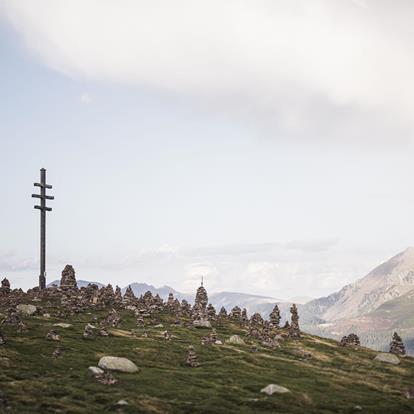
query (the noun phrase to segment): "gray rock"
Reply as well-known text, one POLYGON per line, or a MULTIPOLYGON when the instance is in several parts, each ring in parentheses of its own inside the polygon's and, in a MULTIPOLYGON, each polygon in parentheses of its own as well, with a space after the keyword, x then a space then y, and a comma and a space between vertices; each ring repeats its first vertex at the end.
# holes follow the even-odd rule
POLYGON ((400 362, 399 358, 395 355, 390 353, 380 353, 373 359, 376 361, 378 361, 392 364, 396 365, 400 363, 400 362))
POLYGON ((134 373, 139 371, 139 369, 133 362, 126 358, 120 357, 108 356, 104 356, 99 360, 98 365, 101 368, 107 370, 113 370, 130 373, 134 373))
POLYGON ((28 315, 28 316, 32 315, 37 311, 37 307, 31 304, 18 304, 16 308, 21 314, 28 315))
POLYGON ((93 366, 91 366, 88 368, 88 372, 92 375, 94 376, 96 375, 100 375, 104 374, 104 372, 101 368, 93 366))
POLYGON ((66 323, 56 323, 52 325, 54 326, 63 328, 67 328, 72 327, 72 324, 66 323))
POLYGON ((123 400, 119 400, 115 405, 115 406, 120 407, 129 405, 127 401, 122 399, 123 400))
POLYGON ((232 335, 227 341, 226 339, 226 343, 234 344, 239 345, 245 345, 245 343, 243 339, 238 335, 232 335))
POLYGON ((199 328, 210 328, 212 327, 210 321, 206 319, 201 319, 199 320, 194 320, 193 322, 193 326, 199 328))
POLYGON ((268 395, 272 395, 275 393, 280 394, 289 393, 290 391, 290 390, 282 386, 281 386, 274 384, 269 384, 269 385, 262 389, 260 392, 265 393, 268 395))

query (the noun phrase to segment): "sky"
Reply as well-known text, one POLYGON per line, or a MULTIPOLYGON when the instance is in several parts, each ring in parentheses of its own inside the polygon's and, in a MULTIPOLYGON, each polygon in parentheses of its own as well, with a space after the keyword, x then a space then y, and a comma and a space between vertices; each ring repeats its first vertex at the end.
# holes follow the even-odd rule
POLYGON ((2 187, 0 210, 0 277, 8 277, 13 287, 29 288, 37 284, 39 269, 39 212, 33 209, 33 183, 39 179, 39 169, 45 167, 55 200, 48 203, 54 209, 47 216, 47 280, 56 280, 67 263, 74 265, 78 278, 123 286, 133 282, 145 282, 157 286, 168 285, 185 292, 193 292, 203 275, 208 292, 231 290, 285 299, 296 296, 316 297, 328 294, 361 277, 376 266, 414 243, 412 178, 414 174, 414 82, 414 5, 411 1, 359 0, 242 0, 234 1, 142 0, 0 0, 0 144, 2 187))

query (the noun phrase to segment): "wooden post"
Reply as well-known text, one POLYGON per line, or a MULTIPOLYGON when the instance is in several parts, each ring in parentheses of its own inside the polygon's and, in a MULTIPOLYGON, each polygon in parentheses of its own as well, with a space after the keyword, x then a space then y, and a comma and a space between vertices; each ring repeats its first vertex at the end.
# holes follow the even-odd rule
POLYGON ((40 206, 36 205, 33 207, 40 210, 40 264, 39 287, 41 289, 45 289, 46 285, 46 211, 52 211, 52 208, 46 207, 46 200, 52 200, 55 198, 52 196, 46 196, 46 189, 52 189, 51 185, 46 184, 46 171, 43 167, 40 171, 40 183, 34 183, 34 187, 40 187, 40 194, 32 194, 32 197, 40 199, 40 206))

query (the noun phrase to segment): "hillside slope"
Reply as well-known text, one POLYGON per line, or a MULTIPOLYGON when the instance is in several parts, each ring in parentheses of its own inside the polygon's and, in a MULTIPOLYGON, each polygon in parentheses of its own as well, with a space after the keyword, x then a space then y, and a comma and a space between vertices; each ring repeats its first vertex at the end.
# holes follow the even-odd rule
MULTIPOLYGON (((111 336, 84 339, 82 334, 86 323, 97 320, 90 314, 79 314, 63 320, 55 317, 33 316, 23 318, 28 330, 19 332, 12 326, 1 327, 7 342, 0 347, 0 410, 19 413, 98 413, 114 411, 124 413, 245 413, 353 413, 361 410, 365 413, 414 413, 414 400, 406 400, 406 389, 414 384, 414 359, 406 357, 397 366, 374 361, 375 352, 364 348, 341 348, 337 342, 305 334, 301 340, 284 340, 278 349, 268 349, 255 340, 246 338, 244 330, 228 321, 216 326, 218 337, 223 341, 222 345, 201 345, 201 338, 210 333, 209 329, 197 329, 174 324, 175 318, 170 314, 163 312, 154 316, 138 329, 133 312, 124 310, 120 327, 111 329, 111 336), (88 374, 88 367, 97 365, 99 358, 105 355, 127 357, 141 368, 138 373, 114 373, 117 384, 104 386, 88 374), (259 391, 272 382, 289 389, 290 393, 268 396, 259 391), (195 347, 200 365, 197 369, 186 366, 187 347, 191 344, 195 347), (246 342, 245 346, 225 343, 232 334, 239 334, 246 342), (45 339, 46 333, 53 328, 62 336, 60 342, 45 339), (52 353, 58 345, 63 352, 62 358, 52 359, 52 353), (70 323, 71 327, 61 328, 53 325, 60 322, 70 323), (164 340, 164 330, 172 334, 171 340, 164 340), (116 406, 119 400, 125 400, 128 405, 116 406)), ((55 314, 48 303, 35 303, 51 314, 55 314)), ((98 321, 107 315, 107 311, 95 311, 98 321)))

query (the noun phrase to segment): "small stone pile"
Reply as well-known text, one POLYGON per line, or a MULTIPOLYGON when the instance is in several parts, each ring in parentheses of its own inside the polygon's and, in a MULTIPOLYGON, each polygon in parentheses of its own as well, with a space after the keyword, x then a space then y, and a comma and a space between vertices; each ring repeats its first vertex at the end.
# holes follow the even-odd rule
POLYGON ((76 289, 77 285, 74 268, 70 265, 66 265, 63 271, 62 270, 60 285, 61 289, 76 289))
POLYGON ((88 324, 87 324, 84 329, 83 336, 86 339, 92 339, 94 336, 94 327, 92 325, 88 324))
POLYGON ((202 345, 221 345, 222 343, 222 342, 219 338, 215 329, 213 328, 209 335, 203 337, 201 340, 202 345))
POLYGON ((115 304, 120 305, 122 302, 122 297, 121 288, 117 285, 115 289, 114 298, 115 304))
POLYGON ((57 331, 52 329, 47 333, 46 338, 52 340, 56 341, 60 341, 61 340, 60 336, 57 331))
POLYGON ((273 309, 269 316, 270 324, 271 322, 272 327, 277 328, 279 328, 281 319, 280 312, 278 305, 276 304, 273 309))
POLYGON ((251 317, 249 322, 250 326, 259 328, 263 326, 264 325, 264 321, 260 313, 254 313, 251 317))
POLYGON ((191 367, 198 367, 199 365, 198 359, 194 348, 191 344, 188 348, 186 364, 191 367))
POLYGON ((293 303, 290 309, 291 315, 291 323, 289 329, 289 336, 294 339, 296 339, 300 338, 299 319, 298 311, 297 310, 297 306, 293 303))
POLYGON ((247 325, 249 321, 248 315, 247 313, 247 309, 245 308, 243 308, 241 315, 241 321, 243 325, 247 325))
POLYGON ((227 319, 228 315, 226 310, 224 306, 222 306, 218 314, 218 318, 221 320, 227 319))
POLYGON ((356 334, 352 333, 347 336, 343 336, 340 342, 340 345, 345 347, 349 346, 351 347, 360 346, 360 340, 358 336, 356 334))
POLYGON ((211 321, 215 321, 217 317, 216 312, 216 310, 214 306, 210 303, 207 307, 207 311, 208 319, 211 321))
POLYGON ((113 308, 109 313, 105 319, 102 323, 102 326, 105 327, 118 327, 121 321, 121 318, 118 312, 113 308))
POLYGON ((394 332, 392 339, 392 341, 390 343, 390 348, 389 352, 394 354, 397 355, 405 355, 405 347, 403 342, 401 338, 397 333, 398 332, 394 332))
POLYGON ((7 325, 19 325, 21 321, 21 319, 16 309, 17 308, 12 307, 7 310, 7 314, 6 318, 2 321, 2 324, 7 325))

